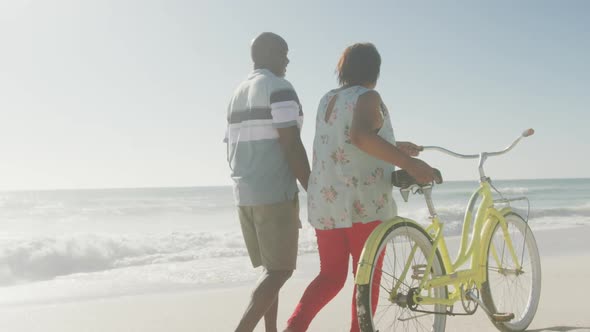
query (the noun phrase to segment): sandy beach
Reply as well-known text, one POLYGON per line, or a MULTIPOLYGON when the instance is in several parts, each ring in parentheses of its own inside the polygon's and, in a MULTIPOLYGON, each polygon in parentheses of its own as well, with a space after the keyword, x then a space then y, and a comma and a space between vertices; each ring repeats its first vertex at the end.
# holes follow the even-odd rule
MULTIPOLYGON (((0 325, 3 331, 48 331, 52 332, 115 331, 232 331, 247 303, 251 284, 222 288, 88 300, 84 301, 38 305, 6 306, 0 308, 0 325)), ((557 331, 561 332, 578 331, 590 331, 590 314, 584 301, 590 293, 586 285, 590 277, 590 243, 590 227, 583 226, 569 229, 544 230, 535 233, 541 251, 543 274, 541 302, 536 316, 528 331, 557 331)), ((301 255, 298 270, 284 288, 280 299, 279 318, 279 328, 283 328, 287 319, 307 284, 318 271, 316 254, 301 255)), ((345 288, 316 318, 310 327, 310 331, 347 331, 350 319, 350 299, 352 292, 352 277, 345 288)), ((475 315, 466 317, 450 317, 447 322, 447 331, 497 331, 479 309, 475 315)), ((255 331, 265 331, 261 322, 255 331)))

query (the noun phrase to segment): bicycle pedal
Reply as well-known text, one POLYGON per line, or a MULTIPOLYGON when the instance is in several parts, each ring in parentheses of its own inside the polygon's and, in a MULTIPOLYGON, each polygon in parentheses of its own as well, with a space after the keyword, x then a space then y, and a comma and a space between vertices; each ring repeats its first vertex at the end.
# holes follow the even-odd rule
POLYGON ((413 272, 411 278, 415 280, 419 280, 423 278, 425 274, 427 265, 423 264, 420 264, 412 266, 412 270, 413 272))
POLYGON ((492 314, 492 319, 496 322, 507 322, 513 319, 514 319, 515 315, 512 313, 494 313, 496 314, 492 314))
POLYGON ((413 265, 412 267, 413 271, 423 271, 421 272, 425 271, 425 270, 427 266, 426 264, 416 264, 418 265, 413 265))

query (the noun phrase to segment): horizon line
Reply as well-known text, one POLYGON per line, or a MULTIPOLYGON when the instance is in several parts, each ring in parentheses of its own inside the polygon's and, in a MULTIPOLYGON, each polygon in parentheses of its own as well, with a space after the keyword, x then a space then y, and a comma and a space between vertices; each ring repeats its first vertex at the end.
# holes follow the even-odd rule
MULTIPOLYGON (((184 186, 180 185, 158 186, 151 185, 126 187, 81 187, 77 188, 65 187, 61 188, 29 189, 16 189, 0 190, 0 193, 29 192, 40 192, 63 191, 82 191, 89 190, 87 191, 98 190, 126 190, 149 189, 178 189, 201 188, 216 188, 231 187, 233 184, 224 184, 222 185, 188 185, 184 186)), ((549 180, 590 180, 590 177, 564 177, 560 178, 510 178, 494 179, 494 181, 518 181, 549 180)), ((476 182, 479 180, 474 179, 472 180, 445 180, 444 183, 476 182)))

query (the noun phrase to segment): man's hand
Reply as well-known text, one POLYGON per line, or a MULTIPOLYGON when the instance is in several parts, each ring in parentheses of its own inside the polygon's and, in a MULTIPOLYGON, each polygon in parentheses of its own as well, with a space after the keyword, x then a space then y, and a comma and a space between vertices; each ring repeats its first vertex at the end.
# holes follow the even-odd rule
POLYGON ((396 147, 404 153, 410 156, 415 157, 419 155, 419 154, 423 149, 423 147, 415 144, 411 142, 396 142, 396 147))
POLYGON ((299 129, 295 126, 284 128, 278 128, 279 138, 279 142, 292 172, 299 181, 302 187, 307 191, 310 172, 310 168, 305 148, 301 142, 299 129))

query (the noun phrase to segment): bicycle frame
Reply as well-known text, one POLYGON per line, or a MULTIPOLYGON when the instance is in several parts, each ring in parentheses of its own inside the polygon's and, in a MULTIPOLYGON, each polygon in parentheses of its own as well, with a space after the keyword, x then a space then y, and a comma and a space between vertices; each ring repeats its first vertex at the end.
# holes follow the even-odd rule
MULTIPOLYGON (((493 232, 498 222, 502 228, 507 241, 507 247, 515 262, 519 261, 511 241, 504 216, 512 211, 509 207, 498 210, 495 207, 489 181, 482 181, 479 188, 472 195, 465 215, 458 254, 452 262, 443 233, 443 224, 437 215, 432 217, 432 223, 425 229, 431 237, 433 242, 432 252, 428 254, 426 273, 419 286, 420 289, 429 289, 452 285, 455 289, 450 292, 446 300, 437 299, 421 296, 417 301, 422 304, 440 304, 451 305, 460 300, 463 296, 460 291, 463 286, 475 285, 479 289, 486 280, 487 276, 486 271, 488 255, 488 245, 493 232), (428 276, 437 250, 439 250, 446 273, 441 276, 437 276, 429 280, 428 276), (474 222, 472 223, 474 209, 479 197, 481 199, 476 212, 474 222), (470 268, 461 270, 460 268, 470 261, 470 268), (469 234, 471 234, 471 242, 469 242, 469 234), (473 230, 469 232, 473 223, 473 230)), ((499 260, 494 247, 490 248, 493 258, 499 260)), ((403 269, 412 267, 407 266, 403 269)))
MULTIPOLYGON (((519 261, 510 240, 504 216, 512 211, 509 207, 497 210, 494 206, 490 183, 482 180, 479 187, 472 195, 464 217, 463 229, 459 251, 456 258, 452 262, 443 233, 444 225, 436 213, 432 218, 432 223, 424 229, 430 237, 433 244, 432 251, 428 254, 426 272, 419 285, 418 289, 430 289, 447 286, 454 286, 454 290, 448 293, 447 299, 434 298, 419 295, 419 291, 415 296, 416 303, 425 304, 441 304, 449 306, 462 299, 461 286, 475 284, 479 289, 487 277, 486 270, 488 254, 487 245, 497 224, 500 224, 508 241, 508 249, 515 262, 519 261), (446 274, 428 279, 437 250, 439 250, 446 274), (475 206, 480 196, 482 199, 478 206, 472 232, 471 242, 469 242, 469 230, 475 206), (461 270, 460 267, 469 262, 471 261, 470 268, 461 270)), ((374 257, 387 230, 398 224, 411 223, 423 229, 417 222, 406 218, 396 217, 380 225, 370 236, 363 251, 359 265, 373 265, 373 261, 367 261, 364 257, 374 257)), ((410 258, 403 269, 400 279, 389 295, 394 297, 402 281, 412 268, 410 258)), ((368 284, 370 279, 370 273, 367 269, 363 274, 360 268, 355 280, 358 285, 368 284)), ((492 256, 498 260, 494 247, 492 248, 492 256)), ((417 248, 413 247, 411 254, 412 256, 417 248)))
MULTIPOLYGON (((488 248, 493 232, 499 223, 502 230, 508 251, 515 263, 517 274, 521 267, 518 256, 515 251, 509 234, 505 216, 511 212, 510 207, 496 209, 491 188, 490 179, 485 175, 484 164, 488 157, 501 155, 513 149, 521 139, 534 134, 534 129, 527 129, 513 143, 503 150, 496 152, 484 152, 474 155, 464 155, 436 146, 428 146, 423 148, 441 151, 452 156, 465 159, 479 159, 480 186, 472 195, 465 213, 459 251, 456 258, 452 262, 443 233, 443 224, 436 213, 431 196, 431 186, 420 187, 420 191, 425 194, 426 202, 431 215, 431 224, 425 229, 413 220, 397 217, 383 223, 374 230, 366 241, 361 257, 355 283, 359 285, 369 285, 371 271, 362 267, 371 266, 383 239, 389 230, 395 227, 411 224, 425 232, 431 239, 433 246, 427 257, 427 263, 417 291, 414 295, 414 303, 421 304, 441 304, 449 306, 465 298, 464 289, 474 287, 478 289, 487 281, 488 252, 500 267, 502 266, 494 247, 488 248), (453 286, 446 299, 435 298, 421 295, 421 290, 429 290, 429 294, 432 288, 453 286), (440 254, 445 273, 439 276, 429 277, 437 250, 440 254), (470 267, 466 269, 459 269, 464 265, 470 261, 470 267), (480 198, 481 199, 474 217, 473 213, 480 198), (469 242, 469 233, 472 223, 471 242, 469 242)), ((398 290, 411 268, 412 259, 408 259, 398 280, 390 293, 390 301, 397 295, 398 290)), ((411 251, 410 256, 414 255, 417 249, 415 244, 411 251)), ((502 199, 505 203, 511 201, 502 199)))

